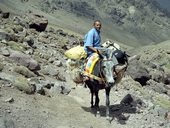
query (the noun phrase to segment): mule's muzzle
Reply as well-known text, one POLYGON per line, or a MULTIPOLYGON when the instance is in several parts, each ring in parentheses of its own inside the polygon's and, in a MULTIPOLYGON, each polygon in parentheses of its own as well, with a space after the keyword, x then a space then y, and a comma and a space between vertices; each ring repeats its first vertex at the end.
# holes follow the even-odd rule
POLYGON ((111 87, 115 84, 113 83, 107 83, 106 88, 109 87, 111 87))

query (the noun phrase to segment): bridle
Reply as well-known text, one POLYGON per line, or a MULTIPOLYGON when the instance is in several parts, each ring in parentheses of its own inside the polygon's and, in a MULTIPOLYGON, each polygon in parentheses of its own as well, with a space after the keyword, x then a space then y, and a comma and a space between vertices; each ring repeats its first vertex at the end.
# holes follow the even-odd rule
MULTIPOLYGON (((99 63, 99 75, 102 81, 105 86, 105 88, 108 84, 108 83, 105 78, 105 76, 103 72, 105 71, 103 71, 104 69, 102 67, 102 63, 105 61, 112 61, 112 59, 106 59, 108 60, 100 59, 98 63, 99 63)), ((112 72, 113 71, 117 77, 119 73, 123 70, 126 71, 128 66, 128 62, 126 59, 126 62, 124 63, 126 63, 123 69, 118 71, 116 71, 115 66, 111 67, 113 68, 112 72)), ((112 77, 114 77, 113 75, 112 77)))

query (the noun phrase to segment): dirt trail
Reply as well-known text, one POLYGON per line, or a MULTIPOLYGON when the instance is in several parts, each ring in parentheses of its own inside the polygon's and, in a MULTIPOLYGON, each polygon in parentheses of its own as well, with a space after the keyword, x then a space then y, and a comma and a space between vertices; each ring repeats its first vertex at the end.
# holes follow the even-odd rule
MULTIPOLYGON (((51 98, 44 96, 36 94, 34 95, 28 95, 17 90, 9 88, 6 88, 2 87, 0 91, 0 103, 1 101, 0 113, 1 117, 6 120, 12 120, 17 128, 28 128, 32 127, 37 128, 93 128, 107 128, 126 127, 126 125, 124 126, 120 124, 115 120, 112 121, 111 124, 107 121, 106 120, 104 115, 105 111, 105 103, 104 90, 100 91, 100 101, 102 116, 100 117, 95 117, 91 110, 90 105, 90 94, 88 88, 77 86, 76 88, 72 90, 70 94, 68 96, 62 95, 57 95, 51 98), (14 98, 14 102, 12 103, 5 102, 5 100, 9 98, 10 97, 14 98)), ((116 98, 116 96, 114 100, 113 97, 113 93, 111 93, 111 105, 115 104, 116 98)), ((116 95, 120 95, 119 93, 118 91, 116 95)))

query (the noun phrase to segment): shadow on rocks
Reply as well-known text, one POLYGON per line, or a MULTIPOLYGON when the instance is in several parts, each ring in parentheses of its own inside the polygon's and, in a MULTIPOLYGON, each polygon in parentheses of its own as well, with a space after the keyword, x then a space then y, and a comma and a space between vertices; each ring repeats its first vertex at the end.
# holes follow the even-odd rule
MULTIPOLYGON (((120 102, 120 104, 110 105, 110 111, 111 123, 114 119, 115 120, 119 123, 123 125, 127 123, 126 122, 129 118, 131 113, 132 114, 138 113, 137 112, 138 108, 142 101, 140 102, 138 98, 138 100, 134 100, 134 98, 129 94, 127 94, 120 102)), ((106 106, 101 105, 99 108, 100 108, 100 116, 102 117, 106 117, 106 106)), ((95 108, 88 107, 84 107, 84 106, 81 108, 87 112, 90 112, 95 115, 96 113, 96 112, 95 108)))

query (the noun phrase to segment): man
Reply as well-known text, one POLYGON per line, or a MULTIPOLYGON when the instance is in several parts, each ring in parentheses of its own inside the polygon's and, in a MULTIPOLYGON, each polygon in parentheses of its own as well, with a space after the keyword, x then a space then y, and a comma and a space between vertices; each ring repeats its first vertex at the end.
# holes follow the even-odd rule
MULTIPOLYGON (((94 27, 90 30, 88 32, 85 36, 84 41, 84 50, 85 50, 87 54, 87 58, 88 58, 85 63, 87 63, 83 66, 85 66, 84 68, 86 73, 90 74, 94 73, 92 74, 96 74, 96 71, 93 72, 94 68, 94 65, 95 67, 97 60, 98 62, 98 56, 99 55, 99 57, 102 58, 102 56, 100 52, 98 50, 100 47, 101 49, 101 39, 100 35, 101 23, 99 20, 95 20, 97 21, 94 21, 93 26, 94 27), (98 54, 98 55, 95 54, 92 53, 98 53, 98 54)), ((89 79, 88 77, 85 77, 85 81, 89 79)))
POLYGON ((95 20, 97 21, 94 21, 93 28, 90 30, 88 32, 85 36, 84 43, 84 48, 87 54, 87 56, 90 56, 92 53, 97 52, 98 52, 97 49, 97 48, 101 47, 101 39, 100 35, 101 23, 99 20, 95 20))
MULTIPOLYGON (((85 36, 84 43, 84 50, 86 51, 88 59, 86 64, 85 65, 84 69, 85 69, 84 77, 84 81, 89 80, 89 78, 92 78, 95 76, 92 77, 91 74, 97 76, 98 76, 99 72, 98 69, 99 67, 94 68, 98 60, 98 56, 95 55, 97 54, 93 54, 94 52, 98 53, 99 57, 111 60, 113 61, 105 61, 105 68, 106 74, 105 74, 108 79, 107 82, 112 83, 116 82, 115 81, 113 77, 113 74, 116 78, 116 74, 115 72, 113 73, 113 67, 114 67, 119 64, 118 63, 117 58, 116 58, 118 54, 119 53, 115 52, 115 56, 113 56, 113 50, 101 47, 101 39, 100 35, 101 23, 99 20, 95 20, 97 21, 94 21, 93 28, 89 31, 88 32, 85 36)), ((110 85, 112 84, 108 85, 106 86, 112 86, 110 85)))

